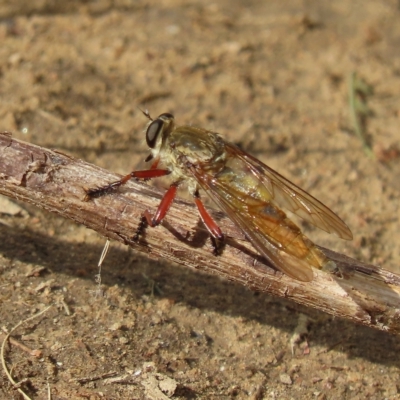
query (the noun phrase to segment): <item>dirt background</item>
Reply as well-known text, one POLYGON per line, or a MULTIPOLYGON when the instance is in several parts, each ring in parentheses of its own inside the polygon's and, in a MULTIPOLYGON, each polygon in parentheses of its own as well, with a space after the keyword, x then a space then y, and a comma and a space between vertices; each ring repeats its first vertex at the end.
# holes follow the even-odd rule
MULTIPOLYGON (((0 4, 0 130, 12 131, 15 137, 66 152, 121 174, 142 166, 147 153, 143 130, 147 122, 137 107, 148 108, 152 115, 173 111, 178 122, 197 124, 216 131, 235 142, 316 196, 339 214, 352 229, 355 239, 347 243, 316 230, 308 231, 316 243, 398 272, 400 248, 399 220, 400 183, 399 133, 400 119, 400 11, 398 1, 311 1, 290 0, 248 1, 100 0, 96 1, 2 0, 0 4), (354 71, 375 89, 368 101, 367 131, 377 159, 368 158, 354 133, 349 115, 348 78, 354 71)), ((0 226, 0 327, 3 333, 49 304, 56 304, 44 315, 19 327, 11 336, 31 348, 43 351, 37 358, 16 346, 6 346, 6 361, 16 381, 26 380, 22 387, 33 399, 46 399, 49 387, 54 399, 315 399, 400 399, 399 338, 351 324, 233 284, 177 266, 150 260, 114 242, 103 266, 101 286, 96 282, 97 264, 105 240, 93 232, 25 204, 12 205, 2 199, 0 226), (296 332, 303 333, 296 344, 296 332)), ((0 384, 0 399, 21 399, 2 372, 0 384)))

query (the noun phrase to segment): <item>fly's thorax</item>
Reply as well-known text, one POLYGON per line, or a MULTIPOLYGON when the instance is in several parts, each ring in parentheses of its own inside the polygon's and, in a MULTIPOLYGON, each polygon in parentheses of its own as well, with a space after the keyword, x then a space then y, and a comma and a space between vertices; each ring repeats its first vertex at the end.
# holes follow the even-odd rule
POLYGON ((194 167, 208 172, 211 171, 216 173, 225 165, 226 156, 224 142, 217 134, 203 129, 190 126, 180 126, 172 131, 166 139, 164 145, 165 153, 169 153, 166 161, 172 163, 172 167, 185 169, 194 167))

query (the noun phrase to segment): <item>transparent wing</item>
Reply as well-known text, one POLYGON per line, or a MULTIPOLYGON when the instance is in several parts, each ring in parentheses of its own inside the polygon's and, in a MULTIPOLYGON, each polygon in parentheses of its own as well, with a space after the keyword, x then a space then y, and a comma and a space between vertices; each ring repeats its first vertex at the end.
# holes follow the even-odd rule
POLYGON ((260 161, 248 154, 242 151, 238 147, 226 142, 226 150, 231 157, 237 157, 241 159, 268 191, 274 203, 292 212, 317 227, 329 233, 333 233, 342 238, 350 241, 353 237, 351 232, 347 225, 332 211, 318 200, 260 161))
POLYGON ((192 173, 202 188, 216 204, 245 234, 261 255, 274 267, 295 279, 307 282, 313 279, 312 265, 320 269, 321 264, 313 258, 312 250, 304 244, 304 238, 312 248, 313 244, 304 237, 296 226, 281 226, 281 215, 274 215, 274 208, 269 208, 269 202, 258 202, 254 204, 251 197, 238 193, 234 194, 229 186, 207 174, 201 173, 192 167, 192 173), (240 196, 241 201, 234 201, 240 196), (288 246, 283 245, 288 242, 288 246))

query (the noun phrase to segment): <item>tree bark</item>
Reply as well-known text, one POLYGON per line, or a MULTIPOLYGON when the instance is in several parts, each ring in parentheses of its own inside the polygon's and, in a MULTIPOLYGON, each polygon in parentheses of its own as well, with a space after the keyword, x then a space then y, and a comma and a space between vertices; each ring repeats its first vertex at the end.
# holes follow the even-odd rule
POLYGON ((400 333, 400 276, 373 265, 363 263, 327 249, 320 248, 336 265, 336 270, 327 272, 314 270, 314 281, 306 283, 294 280, 267 266, 241 232, 230 220, 221 213, 211 211, 212 216, 216 219, 227 237, 227 244, 221 256, 213 256, 207 232, 202 225, 196 225, 197 213, 193 205, 178 199, 171 208, 164 223, 155 229, 147 229, 144 236, 137 243, 132 239, 141 216, 146 209, 155 210, 163 193, 143 183, 131 181, 117 192, 85 202, 85 188, 92 188, 120 179, 116 175, 68 155, 14 139, 7 133, 0 133, 0 193, 15 199, 27 202, 89 227, 104 236, 124 243, 154 258, 176 262, 178 264, 212 273, 244 285, 252 289, 291 299, 296 302, 367 326, 394 333, 400 333))

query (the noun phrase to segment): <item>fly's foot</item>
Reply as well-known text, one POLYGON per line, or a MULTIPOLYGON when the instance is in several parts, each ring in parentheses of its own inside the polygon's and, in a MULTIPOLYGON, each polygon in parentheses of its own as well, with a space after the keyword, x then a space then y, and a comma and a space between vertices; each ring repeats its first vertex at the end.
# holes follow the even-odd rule
POLYGON ((140 220, 139 224, 135 233, 133 237, 132 238, 135 242, 139 241, 140 236, 144 233, 145 229, 149 226, 146 215, 143 215, 140 220))
POLYGON ((109 184, 104 186, 86 189, 84 189, 85 193, 84 201, 88 201, 92 199, 101 197, 102 196, 116 191, 118 187, 114 184, 109 184))
POLYGON ((104 195, 105 193, 105 191, 100 188, 92 188, 88 189, 84 189, 85 193, 84 199, 82 199, 86 202, 92 199, 100 197, 104 195))
POLYGON ((213 253, 216 257, 217 256, 221 255, 225 246, 225 242, 224 237, 223 235, 222 238, 218 238, 218 239, 212 236, 211 235, 211 240, 213 248, 213 253))

